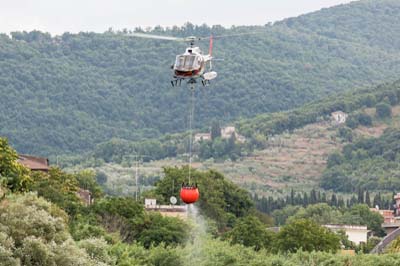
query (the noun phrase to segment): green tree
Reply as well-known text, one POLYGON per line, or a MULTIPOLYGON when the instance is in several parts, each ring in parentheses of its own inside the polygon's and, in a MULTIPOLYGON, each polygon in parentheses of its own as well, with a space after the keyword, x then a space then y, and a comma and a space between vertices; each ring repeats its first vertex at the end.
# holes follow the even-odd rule
POLYGON ((119 234, 122 241, 127 242, 131 242, 137 239, 143 229, 144 224, 149 221, 149 220, 145 213, 142 205, 131 198, 121 198, 123 197, 116 198, 103 198, 96 202, 92 208, 94 213, 98 216, 99 222, 108 232, 117 233, 119 234))
POLYGON ((390 104, 385 103, 378 103, 376 106, 376 114, 378 118, 385 118, 390 117, 392 113, 390 104))
POLYGON ((32 180, 27 169, 17 162, 18 156, 16 152, 8 143, 7 139, 0 137, 0 182, 7 187, 13 191, 27 191, 32 183, 32 180))
POLYGON ((261 248, 265 248, 270 249, 273 245, 273 233, 267 230, 265 226, 257 217, 249 215, 245 217, 238 219, 235 225, 231 231, 226 234, 226 236, 232 244, 240 244, 248 247, 252 247, 256 250, 260 250, 261 248))
POLYGON ((95 266, 106 265, 92 258, 72 240, 66 223, 68 219, 67 215, 56 206, 39 197, 33 193, 28 193, 23 195, 13 194, 7 197, 7 204, 0 204, 0 211, 1 215, 0 224, 0 254, 2 254, 2 246, 5 245, 8 249, 9 253, 12 252, 12 257, 4 258, 2 257, 0 262, 3 266, 4 260, 9 262, 14 258, 19 259, 23 265, 32 265, 51 266, 58 265, 62 266, 75 265, 86 265, 95 266))
POLYGON ((96 180, 98 184, 103 185, 107 183, 108 176, 107 178, 107 176, 104 172, 100 171, 96 173, 96 180))
POLYGON ((383 217, 379 213, 371 211, 367 205, 363 204, 354 204, 349 211, 345 212, 341 218, 341 223, 346 224, 352 224, 367 225, 368 229, 373 231, 375 235, 379 236, 383 236, 384 234, 381 224, 383 223, 383 217))
POLYGON ((337 209, 330 206, 326 203, 320 203, 318 204, 310 205, 305 208, 301 208, 288 219, 288 223, 290 223, 300 219, 309 219, 318 224, 332 224, 339 223, 341 214, 337 209))
POLYGON ((97 199, 103 195, 102 190, 96 181, 96 175, 94 171, 90 170, 84 170, 77 173, 76 176, 78 182, 78 186, 83 189, 88 190, 92 193, 92 197, 96 199, 97 199))
POLYGON ((336 153, 333 153, 328 156, 327 165, 328 168, 332 168, 333 166, 340 165, 344 160, 343 156, 338 152, 334 152, 336 153))
POLYGON ((346 126, 349 128, 354 129, 358 127, 359 123, 358 119, 356 117, 350 116, 346 119, 346 126))
POLYGON ((157 246, 162 243, 167 246, 171 245, 184 244, 188 236, 189 226, 183 221, 179 218, 171 217, 164 217, 157 213, 148 215, 149 220, 143 221, 145 222, 139 226, 143 227, 140 233, 136 239, 140 243, 145 247, 149 249, 152 245, 157 246))
POLYGON ((211 127, 211 138, 214 142, 214 140, 221 137, 221 130, 220 123, 217 121, 213 121, 211 127))
MULTIPOLYGON (((226 230, 226 227, 233 223, 232 219, 234 219, 245 216, 255 208, 248 192, 231 182, 218 172, 210 170, 203 172, 192 169, 191 174, 191 181, 198 184, 200 195, 198 205, 203 215, 216 221, 220 230, 226 230)), ((164 168, 165 177, 156 183, 156 193, 163 196, 163 202, 169 202, 169 198, 172 196, 179 198, 179 189, 176 189, 173 194, 171 190, 173 185, 179 188, 182 183, 188 183, 188 167, 185 166, 181 168, 173 167, 168 167, 164 168)))
POLYGON ((351 142, 353 141, 353 133, 351 128, 347 127, 340 127, 338 131, 338 136, 346 141, 351 142))
POLYGON ((371 116, 370 116, 367 114, 363 113, 359 113, 357 116, 357 118, 360 124, 364 126, 371 126, 372 124, 372 120, 371 116))
POLYGON ((51 168, 48 173, 39 172, 35 172, 31 174, 34 182, 31 186, 32 191, 37 191, 38 195, 41 196, 54 203, 66 211, 68 214, 73 215, 77 214, 82 204, 76 193, 79 189, 78 182, 76 176, 72 174, 65 173, 58 168, 51 168))
POLYGON ((311 220, 307 219, 298 219, 282 227, 280 231, 277 236, 277 245, 278 249, 284 252, 290 251, 291 252, 295 252, 299 250, 308 251, 317 251, 336 252, 340 247, 340 238, 336 234, 332 232, 328 229, 321 226, 311 220))

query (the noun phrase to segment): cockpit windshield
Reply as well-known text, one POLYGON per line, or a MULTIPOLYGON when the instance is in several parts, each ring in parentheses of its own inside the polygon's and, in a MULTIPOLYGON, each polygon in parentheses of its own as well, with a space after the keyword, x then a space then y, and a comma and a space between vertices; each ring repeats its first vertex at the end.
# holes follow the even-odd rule
POLYGON ((176 57, 175 68, 176 70, 185 71, 190 71, 196 69, 197 69, 200 67, 201 59, 199 56, 193 55, 179 55, 176 57))

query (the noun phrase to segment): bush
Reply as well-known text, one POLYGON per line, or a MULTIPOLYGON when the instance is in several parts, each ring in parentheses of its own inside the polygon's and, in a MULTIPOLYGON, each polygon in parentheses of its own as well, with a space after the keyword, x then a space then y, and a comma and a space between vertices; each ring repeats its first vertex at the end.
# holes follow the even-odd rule
POLYGON ((104 239, 100 238, 90 238, 80 241, 78 244, 78 246, 84 249, 92 259, 108 264, 113 264, 113 258, 108 254, 109 248, 106 241, 104 239))
POLYGON ((359 123, 360 124, 364 126, 371 126, 372 124, 372 120, 371 116, 367 115, 369 114, 360 113, 358 114, 357 115, 357 119, 359 123))
POLYGON ((353 133, 351 128, 347 127, 340 127, 338 131, 338 136, 344 140, 348 142, 352 142, 353 140, 353 133))
POLYGON ((391 110, 391 106, 389 104, 385 103, 378 103, 376 106, 376 114, 378 118, 384 118, 391 117, 392 112, 391 110))
MULTIPOLYGON (((79 248, 68 233, 65 217, 60 209, 43 199, 39 198, 33 193, 22 195, 17 195, 13 194, 6 198, 7 204, 0 204, 0 211, 1 215, 0 224, 0 256, 5 256, 4 260, 10 265, 14 265, 13 258, 20 259, 23 265, 60 266, 75 265, 79 266, 90 265, 96 266, 105 265, 101 262, 90 258, 84 250, 79 248), (12 258, 8 256, 12 254, 12 258)), ((0 263, 4 263, 2 259, 0 263)))

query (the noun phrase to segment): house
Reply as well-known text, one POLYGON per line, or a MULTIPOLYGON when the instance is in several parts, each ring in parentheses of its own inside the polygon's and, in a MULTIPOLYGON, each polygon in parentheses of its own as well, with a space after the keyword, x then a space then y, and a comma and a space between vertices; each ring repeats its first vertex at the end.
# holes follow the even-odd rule
POLYGON ((28 155, 20 154, 18 158, 18 162, 24 166, 32 171, 40 171, 47 172, 50 170, 49 161, 47 158, 39 157, 28 155))
POLYGON ((395 203, 396 201, 394 208, 395 208, 394 215, 392 210, 389 211, 393 214, 392 215, 390 218, 387 213, 387 219, 384 215, 384 222, 382 225, 382 227, 388 235, 392 232, 399 228, 400 228, 400 193, 397 193, 394 197, 395 203))
POLYGON ((236 141, 240 143, 245 143, 246 142, 246 138, 243 136, 237 133, 236 134, 236 141))
POLYGON ((196 134, 195 134, 194 138, 194 142, 206 141, 210 141, 211 139, 211 134, 209 133, 198 133, 196 134))
POLYGON ((244 143, 246 140, 246 138, 238 133, 237 134, 236 130, 234 126, 229 126, 221 128, 221 138, 224 139, 228 139, 232 137, 232 135, 234 135, 237 142, 244 143))
POLYGON ((348 116, 348 114, 347 114, 342 111, 338 111, 331 113, 331 117, 334 124, 341 124, 345 123, 348 116))
POLYGON ((186 206, 166 205, 157 205, 156 199, 145 199, 145 210, 151 212, 151 211, 158 212, 163 216, 168 217, 175 217, 180 218, 184 220, 186 220, 188 217, 187 207, 186 206))
POLYGON ((146 208, 150 209, 155 208, 157 207, 156 200, 157 199, 147 199, 146 197, 145 202, 145 208, 148 209, 146 208))
POLYGON ((335 232, 343 230, 347 236, 349 240, 358 245, 361 243, 367 243, 368 234, 369 230, 368 231, 367 226, 355 225, 334 225, 330 224, 326 225, 322 225, 325 227, 335 232))
POLYGON ((221 138, 223 139, 227 139, 231 138, 231 137, 234 133, 236 136, 236 131, 234 126, 229 126, 225 127, 222 127, 221 130, 221 138))
POLYGON ((76 192, 77 195, 82 201, 85 205, 86 206, 88 206, 92 204, 93 202, 92 193, 88 190, 87 190, 80 188, 78 192, 76 192))
POLYGON ((371 211, 376 212, 382 215, 384 219, 384 223, 393 223, 395 222, 395 218, 394 211, 392 210, 380 210, 377 205, 377 207, 375 208, 370 208, 371 211))

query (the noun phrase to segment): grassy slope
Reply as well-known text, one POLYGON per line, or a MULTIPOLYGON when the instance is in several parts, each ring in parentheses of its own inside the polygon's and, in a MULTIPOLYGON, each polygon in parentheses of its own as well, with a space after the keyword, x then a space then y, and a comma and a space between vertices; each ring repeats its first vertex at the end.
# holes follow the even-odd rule
MULTIPOLYGON (((333 126, 330 122, 324 121, 308 125, 291 133, 286 133, 275 136, 268 141, 268 148, 255 152, 252 156, 242 158, 236 162, 227 161, 223 162, 216 162, 209 160, 202 162, 194 162, 193 167, 201 169, 217 169, 237 184, 253 192, 263 195, 286 193, 292 188, 298 191, 306 191, 317 187, 322 173, 325 168, 327 156, 333 151, 341 149, 346 142, 337 137, 337 126, 333 126)), ((134 169, 126 165, 110 164, 105 164, 94 169, 105 172, 109 176, 108 187, 115 192, 133 195, 135 188, 134 178, 135 174, 134 169)), ((379 137, 387 127, 400 127, 400 106, 396 106, 392 108, 393 115, 391 119, 383 121, 374 118, 372 127, 359 126, 353 132, 357 138, 364 137, 379 137)), ((187 164, 186 159, 168 159, 141 164, 139 173, 144 176, 162 176, 162 166, 179 166, 187 164)), ((363 112, 375 118, 375 108, 365 108, 363 112)), ((74 171, 80 166, 68 170, 74 171)))

